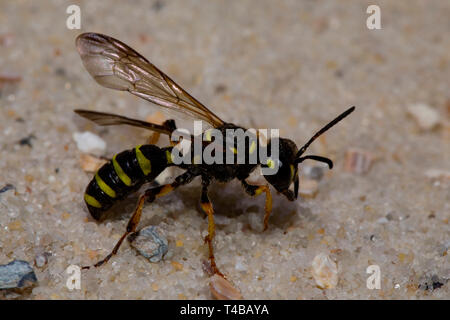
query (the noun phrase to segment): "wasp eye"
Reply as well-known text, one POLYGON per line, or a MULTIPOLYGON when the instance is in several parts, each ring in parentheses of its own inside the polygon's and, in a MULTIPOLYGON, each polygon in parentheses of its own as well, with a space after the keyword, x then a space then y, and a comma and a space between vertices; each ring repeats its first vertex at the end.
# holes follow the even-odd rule
POLYGON ((269 158, 266 163, 267 165, 270 169, 274 169, 275 165, 275 162, 273 160, 269 158))
POLYGON ((281 168, 283 164, 282 163, 279 159, 274 160, 270 158, 269 158, 266 163, 267 167, 271 168, 269 169, 274 169, 276 166, 277 164, 278 168, 281 168))

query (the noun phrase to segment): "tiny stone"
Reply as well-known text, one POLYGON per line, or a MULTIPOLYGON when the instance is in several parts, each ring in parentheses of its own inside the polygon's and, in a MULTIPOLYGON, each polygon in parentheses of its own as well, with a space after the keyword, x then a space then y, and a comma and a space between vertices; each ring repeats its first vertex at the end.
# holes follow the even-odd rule
POLYGON ((385 217, 381 217, 381 218, 377 220, 377 223, 381 224, 385 224, 389 222, 389 220, 385 217))
POLYGON ((73 135, 73 138, 75 141, 79 150, 85 153, 93 153, 98 155, 103 154, 106 149, 106 145, 105 141, 98 136, 90 132, 86 131, 81 133, 76 131, 73 135))
POLYGON ((221 300, 241 300, 242 296, 239 290, 232 286, 230 282, 221 276, 214 274, 211 278, 210 285, 210 289, 212 294, 216 299, 221 300))
POLYGON ((165 238, 161 229, 155 226, 151 226, 144 228, 137 232, 130 235, 128 239, 131 246, 137 250, 137 251, 151 262, 155 263, 161 261, 163 257, 168 251, 168 242, 166 238, 165 238))
POLYGON ((419 286, 420 289, 424 290, 428 290, 432 291, 440 288, 448 282, 448 279, 442 278, 442 279, 438 276, 434 274, 435 275, 428 275, 422 276, 419 286))
POLYGON ((0 194, 10 190, 15 189, 14 185, 10 184, 7 184, 1 188, 0 189, 0 194))
POLYGON ((0 265, 0 289, 18 288, 22 288, 31 286, 37 283, 37 279, 33 269, 28 262, 19 260, 15 260, 5 265, 0 265))
POLYGON ((44 267, 47 263, 47 258, 46 256, 42 254, 38 254, 35 258, 35 265, 39 268, 40 268, 44 267))
POLYGON ((315 280, 317 285, 322 288, 335 288, 338 282, 338 273, 337 264, 326 254, 320 253, 313 259, 312 266, 312 274, 315 280))
POLYGON ((420 129, 425 130, 430 130, 434 128, 440 121, 440 117, 438 113, 434 109, 427 105, 422 103, 414 104, 408 107, 408 113, 414 118, 420 129))
POLYGON ((250 212, 248 215, 248 222, 249 224, 251 229, 258 232, 262 232, 264 227, 263 224, 263 218, 260 213, 250 212))

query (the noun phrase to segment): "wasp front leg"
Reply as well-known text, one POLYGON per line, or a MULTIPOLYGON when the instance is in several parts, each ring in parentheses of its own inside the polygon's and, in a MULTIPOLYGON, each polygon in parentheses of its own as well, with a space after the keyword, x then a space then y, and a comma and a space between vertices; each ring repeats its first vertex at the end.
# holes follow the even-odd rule
POLYGON ((208 244, 209 252, 209 257, 211 268, 215 274, 217 274, 225 278, 225 277, 219 270, 216 264, 214 255, 213 244, 213 240, 215 233, 214 212, 212 204, 207 194, 210 181, 206 179, 202 179, 202 185, 201 206, 203 211, 207 214, 208 220, 208 234, 204 240, 208 244))
POLYGON ((262 186, 248 184, 245 180, 241 180, 241 182, 245 190, 249 195, 253 196, 257 196, 263 193, 264 192, 266 196, 265 203, 264 227, 263 231, 267 230, 269 218, 272 211, 272 198, 269 186, 265 185, 260 185, 262 186))

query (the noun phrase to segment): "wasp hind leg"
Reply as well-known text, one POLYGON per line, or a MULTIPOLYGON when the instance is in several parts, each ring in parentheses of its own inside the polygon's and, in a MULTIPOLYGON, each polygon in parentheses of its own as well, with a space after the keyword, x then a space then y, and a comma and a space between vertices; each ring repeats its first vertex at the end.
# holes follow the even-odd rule
MULTIPOLYGON (((144 192, 139 198, 138 203, 134 212, 129 221, 125 232, 118 241, 112 251, 103 259, 94 264, 93 267, 99 267, 108 262, 112 256, 116 254, 124 240, 128 235, 136 231, 137 226, 141 218, 142 210, 145 203, 147 201, 151 203, 157 198, 165 195, 172 191, 176 188, 182 185, 189 183, 195 177, 189 172, 185 172, 176 178, 174 182, 170 184, 162 185, 158 187, 149 189, 144 192)), ((85 266, 81 269, 88 269, 92 266, 85 266)))

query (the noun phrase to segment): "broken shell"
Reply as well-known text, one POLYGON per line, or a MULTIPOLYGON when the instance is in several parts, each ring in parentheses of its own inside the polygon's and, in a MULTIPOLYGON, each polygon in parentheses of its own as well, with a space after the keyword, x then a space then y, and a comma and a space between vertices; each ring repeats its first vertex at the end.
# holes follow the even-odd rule
POLYGON ((315 280, 317 285, 322 288, 333 288, 337 286, 338 280, 338 272, 337 265, 327 254, 321 253, 316 256, 313 260, 312 265, 312 274, 315 280))
POLYGON ((432 130, 440 121, 439 113, 429 106, 425 104, 421 103, 417 103, 409 106, 408 108, 408 112, 414 119, 418 125, 422 130, 432 130))
POLYGON ((426 177, 431 179, 436 180, 450 181, 450 171, 443 170, 439 169, 429 169, 425 171, 425 175, 426 177))
POLYGON ((85 153, 93 153, 97 155, 103 154, 106 149, 106 142, 101 138, 99 136, 88 131, 86 131, 81 133, 76 131, 73 135, 73 138, 75 141, 79 150, 85 153))
POLYGON ((359 174, 363 174, 368 172, 370 168, 375 157, 372 153, 356 148, 352 148, 347 151, 346 156, 344 167, 345 171, 359 174))
POLYGON ((227 280, 218 274, 214 274, 211 278, 210 285, 210 289, 212 294, 216 299, 221 300, 241 300, 242 296, 238 289, 237 289, 227 280))
POLYGON ((106 160, 99 158, 86 154, 81 154, 80 159, 80 165, 82 169, 86 172, 95 172, 102 166, 107 162, 106 160))

